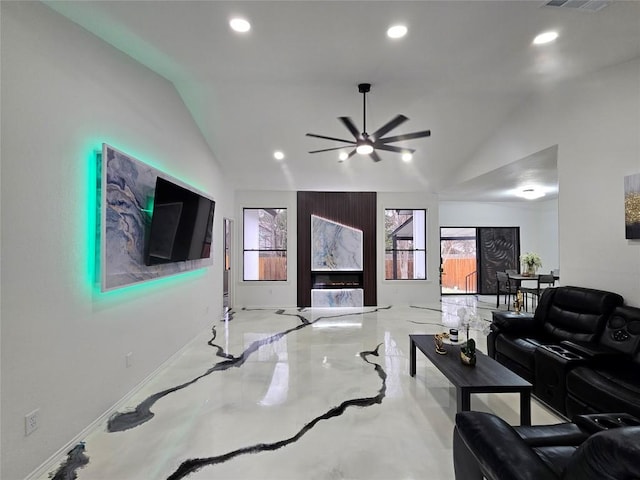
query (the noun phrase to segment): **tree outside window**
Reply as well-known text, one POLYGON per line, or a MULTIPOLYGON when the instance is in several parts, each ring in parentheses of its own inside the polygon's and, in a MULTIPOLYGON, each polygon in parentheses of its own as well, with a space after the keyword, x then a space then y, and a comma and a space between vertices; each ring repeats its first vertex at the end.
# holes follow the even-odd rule
POLYGON ((411 209, 385 209, 385 280, 391 280, 426 279, 426 210, 422 209, 417 210, 411 209))
POLYGON ((243 216, 244 248, 243 252, 244 260, 244 280, 273 281, 282 281, 287 280, 287 213, 285 208, 244 208, 243 216))

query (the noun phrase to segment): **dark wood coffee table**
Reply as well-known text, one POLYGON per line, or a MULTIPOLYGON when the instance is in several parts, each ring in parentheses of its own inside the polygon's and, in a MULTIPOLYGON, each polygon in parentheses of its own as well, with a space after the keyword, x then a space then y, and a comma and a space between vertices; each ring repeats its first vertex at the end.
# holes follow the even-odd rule
POLYGON ((470 394, 475 393, 489 393, 512 392, 520 393, 520 405, 521 425, 531 425, 531 398, 532 384, 523 379, 496 361, 477 350, 477 364, 473 367, 462 365, 460 358, 460 345, 445 344, 447 355, 438 354, 435 350, 434 335, 409 335, 410 343, 410 375, 415 377, 416 369, 416 349, 417 347, 456 388, 457 406, 457 412, 470 410, 470 394))

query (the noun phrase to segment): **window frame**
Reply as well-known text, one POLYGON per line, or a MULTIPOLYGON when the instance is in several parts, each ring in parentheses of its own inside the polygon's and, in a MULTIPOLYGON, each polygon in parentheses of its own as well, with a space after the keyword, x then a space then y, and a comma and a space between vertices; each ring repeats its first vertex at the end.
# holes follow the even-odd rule
POLYGON ((289 215, 288 208, 284 207, 243 207, 242 212, 243 231, 242 278, 242 282, 288 282, 288 242, 289 220, 289 215), (258 237, 258 248, 247 248, 247 241, 246 232, 247 228, 246 221, 246 212, 250 210, 253 211, 262 210, 267 212, 272 211, 285 212, 286 224, 284 232, 284 248, 260 248, 258 237), (246 279, 247 252, 258 252, 258 257, 263 252, 281 252, 285 260, 284 279, 262 279, 258 278, 252 279, 246 279))
MULTIPOLYGON (((428 281, 428 238, 427 234, 428 224, 428 210, 426 207, 418 208, 385 208, 383 213, 385 221, 383 226, 384 238, 384 254, 383 258, 384 272, 384 281, 428 281), (404 211, 411 211, 413 220, 416 211, 421 211, 424 215, 423 228, 422 232, 424 248, 416 248, 415 231, 413 236, 397 238, 403 240, 412 240, 414 247, 410 249, 406 248, 387 248, 387 240, 389 233, 387 227, 386 220, 388 211, 393 211, 397 212, 404 211), (393 252, 412 252, 414 261, 414 273, 415 271, 415 264, 416 252, 422 252, 424 260, 423 270, 424 274, 424 278, 399 278, 387 277, 387 268, 386 270, 387 255, 395 253, 393 252)), ((398 230, 407 224, 408 220, 401 225, 394 229, 398 230)), ((392 275, 397 276, 397 268, 392 269, 392 275)))

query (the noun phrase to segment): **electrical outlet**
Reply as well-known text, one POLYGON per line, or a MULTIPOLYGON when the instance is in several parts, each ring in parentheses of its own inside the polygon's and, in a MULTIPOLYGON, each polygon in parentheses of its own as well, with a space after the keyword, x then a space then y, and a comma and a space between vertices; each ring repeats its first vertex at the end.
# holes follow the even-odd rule
POLYGON ((133 361, 132 352, 130 352, 126 354, 125 359, 125 363, 127 368, 129 368, 133 365, 133 361))
POLYGON ((29 435, 39 428, 39 408, 25 415, 25 436, 29 435))

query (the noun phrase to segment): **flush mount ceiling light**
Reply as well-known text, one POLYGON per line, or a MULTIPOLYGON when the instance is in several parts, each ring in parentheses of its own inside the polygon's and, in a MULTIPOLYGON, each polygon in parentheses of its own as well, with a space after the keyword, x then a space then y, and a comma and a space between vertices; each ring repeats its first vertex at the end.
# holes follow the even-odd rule
POLYGON ((234 18, 230 20, 229 24, 232 29, 233 30, 237 32, 242 33, 248 32, 251 28, 250 22, 245 19, 241 18, 234 18))
POLYGON ((528 200, 533 200, 545 196, 545 192, 539 187, 533 186, 526 186, 517 190, 515 193, 518 196, 524 198, 528 200))
POLYGON ((396 39, 404 37, 407 34, 408 30, 406 26, 404 25, 395 25, 388 28, 387 32, 387 36, 390 38, 396 39))
POLYGON ((535 37, 533 41, 533 44, 538 45, 546 44, 555 41, 558 37, 558 33, 554 31, 550 31, 539 34, 535 37))
POLYGON ((285 156, 283 152, 281 151, 275 151, 273 155, 276 160, 283 160, 285 156))

